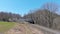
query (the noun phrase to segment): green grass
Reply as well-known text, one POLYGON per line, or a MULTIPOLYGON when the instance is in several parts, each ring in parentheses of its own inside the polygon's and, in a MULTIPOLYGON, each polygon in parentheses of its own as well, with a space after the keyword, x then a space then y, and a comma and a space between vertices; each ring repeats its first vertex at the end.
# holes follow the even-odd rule
POLYGON ((14 26, 16 24, 13 22, 4 22, 0 21, 0 32, 4 32, 8 30, 14 26))

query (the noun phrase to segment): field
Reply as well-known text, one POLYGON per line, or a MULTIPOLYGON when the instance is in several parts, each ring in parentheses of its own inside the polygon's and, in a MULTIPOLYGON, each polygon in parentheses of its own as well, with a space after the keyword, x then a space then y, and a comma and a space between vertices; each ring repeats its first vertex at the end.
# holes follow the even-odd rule
POLYGON ((13 27, 15 24, 14 22, 4 22, 0 21, 0 32, 4 32, 13 27))

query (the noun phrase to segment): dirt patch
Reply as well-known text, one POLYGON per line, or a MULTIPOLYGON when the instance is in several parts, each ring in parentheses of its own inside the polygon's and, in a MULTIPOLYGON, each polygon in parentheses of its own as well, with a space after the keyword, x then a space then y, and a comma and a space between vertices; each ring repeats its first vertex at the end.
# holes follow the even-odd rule
POLYGON ((25 24, 16 24, 15 27, 14 27, 8 31, 4 33, 7 34, 43 34, 43 32, 42 31, 32 27, 29 26, 31 25, 25 24))

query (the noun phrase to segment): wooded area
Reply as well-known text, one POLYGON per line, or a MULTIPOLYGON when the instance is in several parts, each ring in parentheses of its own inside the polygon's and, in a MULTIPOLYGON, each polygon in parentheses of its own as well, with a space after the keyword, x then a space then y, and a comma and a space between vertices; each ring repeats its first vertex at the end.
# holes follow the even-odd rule
POLYGON ((17 18, 18 19, 22 17, 18 14, 8 13, 4 12, 0 12, 0 21, 9 21, 9 19, 11 19, 15 18, 16 19, 17 18))
POLYGON ((57 20, 60 18, 60 15, 57 14, 56 12, 58 12, 59 6, 57 4, 54 3, 47 3, 43 5, 41 9, 38 9, 34 11, 30 11, 30 13, 29 13, 22 18, 28 19, 27 18, 29 18, 32 19, 34 21, 34 24, 37 24, 42 26, 44 26, 52 29, 57 29, 58 30, 60 29, 60 26, 59 26, 60 24, 59 24, 60 22, 58 22, 58 24, 57 24, 57 22, 54 23, 53 21, 55 18, 58 18, 57 20), (59 28, 57 28, 58 26, 59 28), (59 18, 58 17, 59 17, 59 18), (58 24, 59 24, 59 25, 58 24))

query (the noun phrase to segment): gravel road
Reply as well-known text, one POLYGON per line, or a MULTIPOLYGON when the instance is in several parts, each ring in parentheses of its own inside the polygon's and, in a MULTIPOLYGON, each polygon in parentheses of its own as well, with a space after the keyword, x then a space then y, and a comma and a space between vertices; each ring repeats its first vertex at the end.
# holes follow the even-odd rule
POLYGON ((45 33, 43 34, 60 34, 60 31, 53 30, 45 27, 34 24, 30 24, 30 26, 34 27, 38 29, 39 29, 45 33))

